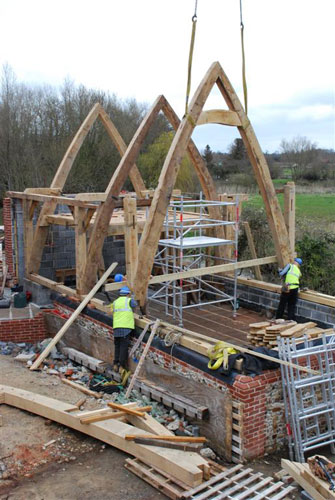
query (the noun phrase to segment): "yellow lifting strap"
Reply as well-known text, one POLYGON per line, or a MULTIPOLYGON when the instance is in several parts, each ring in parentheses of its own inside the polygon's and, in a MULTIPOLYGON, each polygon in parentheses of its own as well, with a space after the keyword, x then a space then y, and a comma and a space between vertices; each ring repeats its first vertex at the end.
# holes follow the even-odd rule
POLYGON ((240 24, 241 38, 242 60, 242 81, 243 85, 244 101, 245 113, 248 114, 248 97, 247 92, 246 73, 245 60, 244 39, 244 26, 242 16, 242 0, 240 0, 240 24))
POLYGON ((188 114, 188 105, 191 86, 191 75, 192 65, 193 55, 195 36, 196 31, 197 15, 197 4, 198 0, 195 0, 195 9, 194 14, 192 18, 192 30, 190 46, 188 64, 188 71, 187 86, 186 93, 185 112, 185 116, 189 115, 188 114))
POLYGON ((230 354, 235 354, 240 352, 228 345, 222 341, 218 341, 215 345, 208 349, 207 353, 209 358, 208 368, 216 371, 222 364, 224 369, 227 369, 228 365, 228 358, 230 354))

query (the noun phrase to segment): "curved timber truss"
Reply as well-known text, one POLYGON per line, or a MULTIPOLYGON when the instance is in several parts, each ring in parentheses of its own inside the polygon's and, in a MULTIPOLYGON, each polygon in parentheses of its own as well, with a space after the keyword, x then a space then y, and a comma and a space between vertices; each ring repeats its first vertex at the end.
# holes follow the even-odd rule
MULTIPOLYGON (((8 193, 12 196, 23 199, 25 219, 26 276, 37 281, 41 258, 47 235, 49 224, 55 223, 56 219, 54 214, 57 204, 68 204, 73 214, 73 223, 76 233, 76 258, 77 294, 85 294, 92 288, 96 281, 97 274, 101 267, 102 249, 108 230, 114 208, 120 205, 119 196, 125 182, 129 176, 136 192, 137 204, 144 197, 145 185, 135 162, 148 132, 159 112, 163 112, 176 132, 162 169, 150 206, 138 247, 137 257, 132 272, 131 284, 142 307, 146 304, 148 285, 155 255, 162 230, 164 219, 173 191, 182 158, 188 152, 199 179, 205 197, 209 200, 218 200, 214 183, 203 159, 191 138, 192 132, 197 125, 213 123, 237 127, 246 148, 264 203, 275 247, 277 260, 282 266, 293 258, 288 234, 266 161, 249 120, 233 88, 219 63, 215 62, 210 67, 196 91, 190 104, 188 114, 180 121, 164 96, 159 96, 153 104, 127 147, 109 117, 99 104, 95 105, 83 123, 70 145, 58 169, 50 187, 45 189, 28 189, 23 193, 8 193), (121 160, 104 193, 90 193, 77 195, 74 199, 60 196, 76 156, 88 132, 97 118, 101 120, 111 138, 121 155, 121 160), (218 110, 202 111, 207 99, 216 84, 229 110, 218 110), (39 201, 44 203, 33 233, 32 218, 35 206, 39 201), (91 229, 87 241, 87 230, 90 225, 91 229), (94 205, 92 201, 101 203, 94 205)), ((214 218, 222 218, 217 207, 212 207, 210 216, 214 218)), ((224 237, 221 226, 216 236, 224 237)))

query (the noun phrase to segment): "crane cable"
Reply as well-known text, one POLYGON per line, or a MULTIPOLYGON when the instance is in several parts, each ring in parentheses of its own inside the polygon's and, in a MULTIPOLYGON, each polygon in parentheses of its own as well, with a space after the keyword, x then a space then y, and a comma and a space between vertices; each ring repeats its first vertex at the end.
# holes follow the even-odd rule
POLYGON ((193 53, 195 37, 196 30, 197 16, 197 6, 198 0, 195 0, 195 7, 194 14, 192 17, 192 29, 190 46, 188 64, 188 73, 187 84, 186 95, 185 110, 185 114, 189 119, 188 114, 188 105, 191 86, 191 73, 192 67, 193 53))
POLYGON ((240 24, 241 38, 242 60, 242 80, 243 84, 244 102, 245 112, 247 116, 248 113, 248 95, 247 90, 246 75, 245 60, 244 39, 244 26, 242 16, 242 0, 240 0, 240 24))

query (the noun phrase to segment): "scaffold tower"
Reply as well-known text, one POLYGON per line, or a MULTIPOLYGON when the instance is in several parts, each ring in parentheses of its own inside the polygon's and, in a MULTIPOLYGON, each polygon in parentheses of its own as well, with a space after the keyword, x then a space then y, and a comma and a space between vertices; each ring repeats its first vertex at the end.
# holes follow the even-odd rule
MULTIPOLYGON (((211 201, 203 199, 201 192, 199 199, 190 199, 183 196, 171 202, 167 210, 164 225, 164 238, 160 239, 154 262, 155 273, 166 274, 198 269, 204 267, 226 263, 237 262, 238 250, 239 208, 238 195, 233 202, 219 201, 211 201), (224 208, 230 206, 234 220, 214 219, 209 216, 210 207, 220 207, 222 215, 225 211, 224 208), (217 237, 217 227, 222 227, 225 238, 217 237)), ((231 302, 233 315, 235 318, 238 305, 237 296, 237 273, 235 269, 233 277, 233 290, 231 294, 225 291, 222 279, 214 279, 219 276, 214 274, 210 277, 193 275, 195 276, 190 278, 167 281, 150 291, 149 300, 163 304, 165 308, 165 314, 172 315, 173 319, 179 320, 179 325, 183 326, 183 310, 191 308, 200 308, 206 305, 231 302)))

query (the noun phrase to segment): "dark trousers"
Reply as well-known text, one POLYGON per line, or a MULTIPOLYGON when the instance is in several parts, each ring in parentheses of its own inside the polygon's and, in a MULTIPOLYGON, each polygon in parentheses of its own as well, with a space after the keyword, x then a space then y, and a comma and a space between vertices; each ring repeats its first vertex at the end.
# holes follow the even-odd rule
POLYGON ((130 339, 130 335, 129 334, 125 337, 114 337, 114 364, 120 364, 123 368, 127 368, 128 355, 128 351, 130 339))
POLYGON ((294 288, 296 289, 291 290, 287 293, 282 292, 280 298, 280 300, 278 308, 276 314, 276 319, 283 318, 283 317, 286 305, 287 305, 288 309, 288 319, 290 320, 294 320, 295 318, 295 309, 298 298, 298 288, 294 288))

